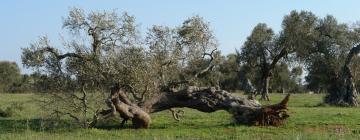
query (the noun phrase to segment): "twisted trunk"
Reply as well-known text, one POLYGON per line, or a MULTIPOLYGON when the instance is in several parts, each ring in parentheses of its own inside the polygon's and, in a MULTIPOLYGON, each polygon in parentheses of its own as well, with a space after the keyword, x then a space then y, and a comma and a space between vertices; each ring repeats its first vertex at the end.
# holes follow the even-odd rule
POLYGON ((148 128, 151 120, 149 114, 173 108, 179 108, 186 107, 198 110, 202 112, 213 112, 219 110, 225 110, 232 114, 237 123, 249 125, 273 125, 277 126, 283 124, 288 117, 286 110, 287 108, 287 103, 289 99, 289 95, 288 94, 281 103, 275 105, 263 106, 256 101, 242 98, 234 96, 223 90, 218 90, 214 88, 198 87, 190 86, 185 89, 178 91, 162 93, 155 97, 137 105, 126 101, 128 100, 124 93, 118 88, 116 93, 114 91, 111 97, 111 105, 109 105, 112 109, 103 111, 103 115, 118 112, 123 119, 126 120, 132 119, 134 128, 148 128))
POLYGON ((274 69, 276 65, 283 57, 287 56, 289 52, 287 47, 285 47, 279 52, 280 53, 276 55, 271 62, 272 63, 267 63, 266 60, 262 67, 261 87, 261 96, 260 100, 264 100, 268 101, 270 100, 269 95, 269 86, 270 78, 272 74, 272 70, 274 69))
POLYGON ((270 101, 269 94, 269 88, 270 76, 270 72, 265 72, 267 73, 264 73, 261 79, 262 80, 261 84, 262 82, 261 96, 260 100, 263 100, 270 101))
POLYGON ((333 85, 328 89, 329 94, 325 97, 325 103, 333 105, 342 106, 358 106, 357 96, 358 94, 354 83, 352 74, 350 70, 350 65, 352 58, 358 54, 359 54, 360 50, 360 44, 358 44, 358 45, 351 49, 346 59, 345 63, 343 67, 340 75, 338 79, 334 79, 333 85))

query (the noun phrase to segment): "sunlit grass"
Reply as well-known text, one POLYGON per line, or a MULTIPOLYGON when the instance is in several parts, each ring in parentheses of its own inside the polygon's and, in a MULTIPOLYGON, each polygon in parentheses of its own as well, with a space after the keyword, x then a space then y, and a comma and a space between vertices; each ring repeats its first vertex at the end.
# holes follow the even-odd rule
MULTIPOLYGON (((117 129, 118 123, 114 124, 114 127, 110 127, 87 129, 73 129, 65 128, 61 130, 54 130, 50 131, 41 129, 41 110, 32 101, 34 94, 0 94, 0 107, 3 107, 12 102, 22 102, 26 108, 22 112, 18 112, 14 117, 8 118, 0 118, 0 139, 272 139, 276 140, 281 139, 360 139, 360 113, 359 108, 345 108, 337 107, 319 106, 324 95, 312 94, 292 94, 289 106, 290 117, 286 125, 278 127, 267 127, 234 125, 231 115, 223 111, 219 111, 212 113, 202 113, 198 111, 190 109, 185 109, 185 113, 179 122, 174 120, 169 111, 164 111, 159 113, 151 114, 152 120, 150 128, 141 130, 125 129, 117 129)), ((264 104, 277 103, 286 95, 278 94, 271 94, 272 102, 261 102, 264 104)))

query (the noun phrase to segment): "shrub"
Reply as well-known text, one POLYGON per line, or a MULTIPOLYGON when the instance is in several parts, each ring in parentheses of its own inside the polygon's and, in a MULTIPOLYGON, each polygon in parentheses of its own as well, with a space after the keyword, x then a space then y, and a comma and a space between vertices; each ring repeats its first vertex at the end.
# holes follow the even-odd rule
POLYGON ((9 105, 11 106, 9 106, 4 109, 0 108, 0 117, 11 117, 15 115, 16 113, 16 111, 21 111, 25 108, 24 107, 23 103, 14 102, 9 105))

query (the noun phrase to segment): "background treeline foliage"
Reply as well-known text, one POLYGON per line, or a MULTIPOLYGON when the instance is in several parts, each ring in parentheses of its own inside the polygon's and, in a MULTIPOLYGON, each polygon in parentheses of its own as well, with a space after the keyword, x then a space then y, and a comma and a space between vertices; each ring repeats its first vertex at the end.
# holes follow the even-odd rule
MULTIPOLYGON (((51 88, 51 83, 47 75, 40 74, 36 72, 32 74, 21 74, 19 66, 14 62, 2 61, 0 64, 0 93, 24 93, 45 92, 51 88)), ((205 82, 210 81, 217 81, 216 83, 207 83, 214 86, 219 85, 223 89, 230 91, 239 91, 243 90, 241 77, 240 70, 246 70, 246 67, 240 66, 239 57, 237 54, 230 54, 226 56, 219 56, 217 62, 219 65, 212 70, 215 72, 208 76, 201 79, 200 80, 205 82), (218 79, 216 80, 208 80, 210 79, 218 79)), ((296 68, 290 69, 287 64, 282 63, 276 67, 275 73, 272 79, 271 83, 271 92, 302 92, 305 90, 303 85, 300 83, 301 68, 296 68), (295 69, 300 71, 296 73, 295 69)), ((250 77, 252 81, 256 81, 256 71, 252 72, 248 71, 247 73, 252 73, 250 77)), ((191 74, 192 70, 190 66, 187 72, 191 74)))
POLYGON ((34 88, 36 79, 38 75, 35 73, 30 75, 26 74, 21 74, 19 66, 14 62, 5 61, 1 61, 0 64, 0 93, 17 93, 32 92, 36 91, 34 88))
MULTIPOLYGON (((300 17, 311 17, 311 34, 307 33, 311 38, 305 38, 306 41, 299 41, 299 35, 285 34, 292 29, 301 32, 298 28, 291 28, 277 34, 263 22, 254 27, 252 33, 241 47, 239 51, 225 55, 218 51, 214 52, 214 58, 212 72, 198 78, 197 85, 204 86, 215 86, 225 90, 231 91, 244 90, 244 82, 250 81, 253 87, 259 92, 262 85, 262 61, 268 61, 280 50, 275 47, 282 43, 282 39, 293 38, 298 46, 307 46, 306 50, 298 48, 300 52, 295 54, 289 54, 278 62, 270 73, 269 92, 291 93, 310 92, 321 93, 325 93, 329 87, 339 75, 340 70, 347 53, 355 44, 360 42, 360 23, 350 25, 338 22, 336 18, 330 15, 320 18, 310 12, 299 12, 293 11, 284 21, 283 26, 295 27, 295 23, 299 24, 303 22, 300 17), (287 21, 294 18, 294 22, 287 21)), ((161 75, 159 83, 163 83, 177 79, 185 79, 200 69, 207 65, 207 59, 193 57, 196 56, 201 56, 195 46, 199 46, 206 45, 211 48, 216 48, 217 44, 216 40, 211 31, 201 17, 196 16, 184 22, 182 27, 172 29, 167 27, 159 26, 155 26, 148 31, 144 44, 148 45, 150 50, 148 53, 144 53, 145 50, 135 46, 139 46, 138 40, 142 40, 138 36, 134 24, 134 18, 125 13, 122 20, 115 18, 123 28, 130 29, 125 31, 118 30, 127 34, 122 33, 120 38, 125 38, 124 43, 119 45, 125 46, 123 50, 117 50, 115 54, 105 54, 101 60, 109 62, 107 65, 114 65, 114 68, 105 68, 100 73, 108 72, 109 69, 116 72, 111 77, 118 76, 125 81, 132 81, 135 86, 147 84, 152 82, 151 78, 145 78, 151 75, 161 75), (178 52, 179 43, 183 45, 184 49, 194 51, 187 51, 191 54, 183 58, 190 58, 185 64, 172 61, 182 58, 183 52, 178 52), (145 73, 143 67, 153 68, 155 73, 145 73), (125 61, 117 64, 110 63, 119 59, 125 61), (128 65, 128 62, 139 62, 135 65, 128 65), (129 66, 120 69, 115 66, 121 66, 129 66), (201 33, 205 34, 200 38, 196 38, 201 33), (195 38, 200 42, 192 42, 195 38), (129 42, 134 46, 129 46, 129 42), (146 59, 149 63, 144 63, 146 59)), ((15 62, 0 61, 0 93, 42 92, 48 90, 52 90, 52 87, 60 87, 55 83, 61 83, 58 75, 45 74, 38 71, 31 74, 21 74, 19 67, 15 62), (54 81, 50 81, 56 77, 54 81)), ((354 81, 359 90, 360 84, 360 56, 356 56, 352 62, 351 69, 354 81)), ((85 64, 74 60, 68 61, 68 72, 77 74, 74 69, 85 64)), ((77 79, 69 75, 67 84, 77 83, 77 79)), ((70 26, 70 18, 69 23, 65 22, 65 25, 69 24, 69 29, 77 32, 78 26, 70 26)), ((77 51, 82 51, 81 46, 75 44, 74 48, 77 51)), ((88 74, 80 77, 91 81, 88 74)), ((97 65, 86 67, 87 72, 97 65)), ((106 48, 102 51, 110 52, 110 48, 106 48)), ((90 71, 97 76, 98 71, 90 71)), ((52 73, 60 69, 51 69, 52 73)), ((97 82, 105 82, 100 78, 97 82)), ((42 44, 47 44, 46 39, 42 44)), ((107 36, 107 31, 103 33, 107 36)), ((53 60, 49 58, 49 63, 53 60)), ((72 42, 68 45, 74 45, 72 42)), ((110 77, 102 77, 106 79, 110 77)))

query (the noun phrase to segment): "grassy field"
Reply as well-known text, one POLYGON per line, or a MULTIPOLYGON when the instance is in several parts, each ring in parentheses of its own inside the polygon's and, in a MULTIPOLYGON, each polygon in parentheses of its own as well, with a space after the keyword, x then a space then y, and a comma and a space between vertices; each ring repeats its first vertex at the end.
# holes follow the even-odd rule
MULTIPOLYGON (((202 113, 195 110, 185 109, 185 114, 180 122, 173 120, 171 113, 167 111, 151 114, 153 120, 150 129, 137 130, 129 129, 117 129, 115 124, 106 128, 82 129, 67 129, 67 128, 52 130, 44 130, 41 126, 41 117, 42 112, 32 100, 32 94, 0 94, 0 108, 4 108, 10 104, 16 102, 23 105, 24 109, 20 112, 18 111, 13 117, 7 118, 0 118, 0 139, 22 139, 26 140, 31 139, 122 139, 126 140, 131 139, 275 139, 273 140, 283 139, 360 139, 360 113, 359 108, 346 108, 323 106, 319 106, 322 100, 323 95, 297 94, 292 95, 289 106, 290 117, 286 125, 278 127, 263 127, 234 125, 230 114, 223 111, 211 113, 202 113)), ((272 102, 263 102, 263 104, 268 104, 280 101, 284 95, 278 94, 272 94, 272 102)))

